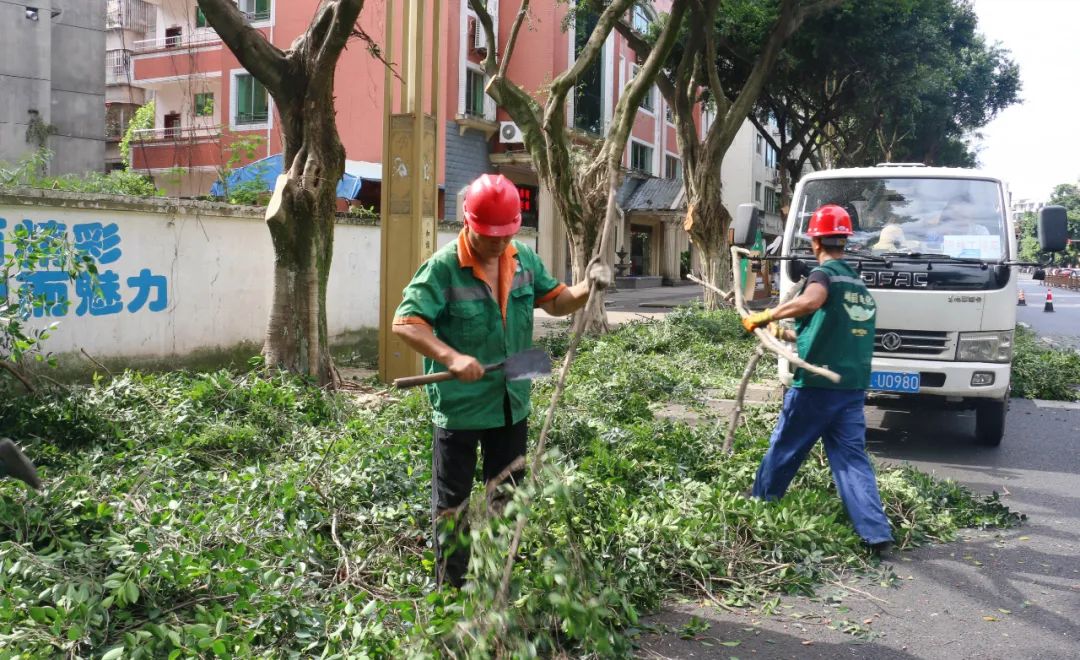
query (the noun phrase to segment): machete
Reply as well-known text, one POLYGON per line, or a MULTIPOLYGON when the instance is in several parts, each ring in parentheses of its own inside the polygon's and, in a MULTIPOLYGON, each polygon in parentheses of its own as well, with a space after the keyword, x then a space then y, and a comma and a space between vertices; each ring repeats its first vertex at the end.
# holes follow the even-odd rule
MULTIPOLYGON (((504 371, 506 380, 514 380, 531 379, 549 374, 551 370, 551 359, 543 349, 530 349, 510 356, 503 362, 484 366, 485 374, 500 370, 504 371)), ((412 387, 451 380, 455 378, 451 372, 445 371, 431 374, 399 378, 393 381, 394 386, 402 389, 412 387)))

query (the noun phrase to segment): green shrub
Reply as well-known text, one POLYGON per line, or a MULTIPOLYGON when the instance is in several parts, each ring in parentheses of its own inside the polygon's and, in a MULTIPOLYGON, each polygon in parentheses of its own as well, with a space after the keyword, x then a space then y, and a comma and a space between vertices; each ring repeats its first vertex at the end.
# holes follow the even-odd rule
POLYGON ((1040 344, 1035 333, 1029 329, 1018 325, 1015 336, 1015 349, 1012 367, 1012 395, 1023 398, 1071 401, 1080 400, 1080 353, 1072 350, 1052 348, 1040 344))

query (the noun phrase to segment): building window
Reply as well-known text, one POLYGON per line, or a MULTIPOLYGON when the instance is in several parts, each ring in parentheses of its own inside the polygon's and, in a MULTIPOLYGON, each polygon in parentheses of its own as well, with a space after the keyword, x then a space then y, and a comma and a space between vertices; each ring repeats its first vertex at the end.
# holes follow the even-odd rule
MULTIPOLYGON (((643 97, 640 103, 640 108, 650 113, 655 113, 655 86, 649 89, 643 97)), ((632 77, 636 78, 641 68, 635 64, 632 67, 632 77)))
POLYGON ((538 228, 538 188, 535 186, 523 185, 517 184, 519 194, 520 204, 520 210, 522 218, 522 226, 538 228))
POLYGON ((631 168, 651 175, 653 172, 653 148, 638 142, 631 142, 631 168))
POLYGON ((270 16, 270 4, 271 0, 240 0, 239 5, 240 10, 248 15, 249 19, 253 21, 262 21, 269 20, 270 16))
POLYGON ((770 145, 765 145, 765 163, 767 167, 772 168, 776 168, 778 159, 776 150, 770 145))
POLYGON ((758 202, 762 201, 762 184, 759 182, 755 182, 754 187, 755 192, 754 195, 754 201, 758 202))
POLYGON ((199 93, 194 95, 194 112, 195 116, 204 117, 213 116, 214 112, 214 93, 199 93))
POLYGON ((665 118, 666 122, 673 125, 675 121, 674 116, 671 105, 665 104, 665 118))
MULTIPOLYGON (((579 76, 574 88, 574 128, 593 135, 602 135, 604 127, 603 110, 603 72, 606 65, 604 53, 602 52, 592 65, 579 76)), ((575 19, 575 57, 579 56, 598 22, 598 15, 588 9, 580 8, 574 12, 575 19)))
POLYGON ((269 119, 268 105, 268 96, 264 86, 250 74, 239 74, 234 79, 236 104, 235 125, 265 124, 269 119))
POLYGON ((679 157, 671 155, 665 155, 665 178, 675 180, 682 180, 682 165, 679 157))
POLYGON ((469 116, 480 117, 485 117, 485 77, 483 73, 469 67, 466 71, 466 83, 465 114, 469 116))
POLYGON ((210 26, 203 12, 200 7, 195 7, 195 28, 205 28, 210 26))
POLYGON ((643 34, 647 34, 654 19, 649 8, 640 4, 636 4, 632 11, 632 26, 635 31, 643 34))
POLYGON ((780 198, 775 188, 767 186, 764 189, 764 197, 763 208, 765 212, 773 214, 780 214, 780 198))
POLYGON ((183 29, 179 26, 173 26, 165 29, 165 48, 175 48, 181 45, 183 36, 183 29))
POLYGON ((763 137, 759 134, 755 134, 755 149, 758 154, 763 154, 763 146, 764 142, 763 137))

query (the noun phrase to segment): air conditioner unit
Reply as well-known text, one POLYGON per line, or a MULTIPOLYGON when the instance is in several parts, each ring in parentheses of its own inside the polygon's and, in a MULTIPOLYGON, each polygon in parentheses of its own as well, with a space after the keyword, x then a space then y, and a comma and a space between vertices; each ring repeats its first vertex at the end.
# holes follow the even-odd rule
POLYGON ((470 21, 473 34, 473 39, 472 48, 476 51, 487 51, 487 41, 485 32, 482 25, 478 19, 472 18, 470 21))
POLYGON ((523 138, 522 133, 516 123, 511 121, 500 121, 499 142, 504 144, 517 143, 523 143, 523 138))

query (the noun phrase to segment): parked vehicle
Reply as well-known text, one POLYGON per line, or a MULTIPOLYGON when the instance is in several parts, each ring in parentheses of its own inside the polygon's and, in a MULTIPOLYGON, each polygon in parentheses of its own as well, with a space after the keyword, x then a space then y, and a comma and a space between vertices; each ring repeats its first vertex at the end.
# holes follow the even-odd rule
MULTIPOLYGON (((855 232, 846 245, 846 259, 855 266, 877 302, 877 320, 870 400, 882 405, 904 407, 934 405, 975 410, 975 435, 979 443, 996 447, 1002 440, 1008 406, 1017 292, 1016 238, 1005 185, 1000 179, 974 170, 886 164, 880 167, 822 171, 805 176, 796 187, 786 224, 782 254, 789 259, 782 270, 781 291, 782 295, 816 265, 804 232, 812 212, 824 204, 840 204, 851 214, 855 232)), ((1040 217, 1040 237, 1044 249, 1064 249, 1064 224, 1061 228, 1060 247, 1056 247, 1057 212, 1040 217)), ((794 375, 788 362, 780 360, 779 377, 787 385, 794 375)))

